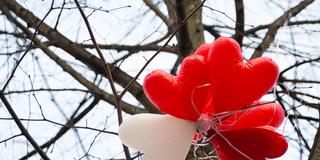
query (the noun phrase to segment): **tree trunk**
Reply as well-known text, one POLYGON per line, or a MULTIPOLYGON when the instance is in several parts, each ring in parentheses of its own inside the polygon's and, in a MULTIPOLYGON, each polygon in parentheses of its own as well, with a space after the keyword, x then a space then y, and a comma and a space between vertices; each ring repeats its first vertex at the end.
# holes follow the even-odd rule
MULTIPOLYGON (((318 130, 316 134, 314 139, 314 143, 309 156, 309 160, 320 160, 320 121, 319 124, 318 130)), ((320 116, 320 111, 319 113, 319 118, 320 116)))

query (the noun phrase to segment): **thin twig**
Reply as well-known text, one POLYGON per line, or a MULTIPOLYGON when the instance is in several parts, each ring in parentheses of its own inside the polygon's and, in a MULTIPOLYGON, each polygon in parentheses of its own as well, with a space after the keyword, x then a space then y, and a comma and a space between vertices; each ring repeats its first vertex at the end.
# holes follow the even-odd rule
MULTIPOLYGON (((64 127, 65 128, 71 128, 82 129, 95 131, 108 134, 117 135, 118 135, 118 133, 110 131, 103 130, 91 127, 85 126, 76 126, 74 125, 75 121, 74 119, 69 120, 66 124, 64 124, 51 120, 50 120, 46 118, 34 119, 29 119, 22 118, 18 119, 21 121, 38 122, 47 122, 55 125, 64 127)), ((0 118, 0 120, 15 120, 12 118, 0 118)), ((93 104, 96 105, 96 104, 99 100, 93 104)), ((91 110, 93 107, 88 108, 91 110)), ((78 122, 78 117, 76 117, 77 119, 78 122)), ((84 112, 87 113, 89 112, 84 112)), ((90 106, 92 106, 91 104, 90 106)))
MULTIPOLYGON (((15 72, 22 61, 26 55, 29 51, 31 49, 27 49, 22 55, 20 59, 18 60, 9 77, 4 85, 2 89, 2 91, 6 91, 5 90, 10 82, 14 76, 15 72)), ((45 19, 48 17, 52 10, 51 11, 52 6, 53 8, 54 0, 51 1, 51 6, 49 11, 48 11, 44 17, 45 18, 42 18, 40 23, 39 23, 35 29, 34 33, 31 39, 31 41, 29 45, 30 46, 32 45, 34 40, 36 37, 38 29, 45 19)), ((1 5, 3 5, 2 3, 1 5)), ((7 9, 6 7, 5 9, 7 9)))
POLYGON ((94 46, 101 59, 103 63, 103 67, 104 71, 108 78, 110 83, 111 88, 115 98, 115 104, 117 108, 120 112, 120 115, 118 112, 118 119, 120 125, 122 122, 121 107, 117 98, 118 98, 118 96, 114 83, 111 72, 110 68, 105 59, 102 52, 101 51, 97 42, 96 41, 93 33, 88 20, 79 3, 77 0, 74 0, 83 19, 84 20, 89 33, 94 46))
POLYGON ((31 144, 34 148, 44 160, 50 160, 50 159, 46 154, 40 147, 37 143, 29 133, 26 128, 25 128, 17 115, 13 109, 11 105, 6 98, 2 90, 0 90, 0 97, 3 103, 8 111, 19 128, 21 132, 31 144))
POLYGON ((143 0, 146 5, 162 20, 166 25, 169 29, 171 27, 172 23, 173 23, 171 19, 167 18, 167 16, 165 16, 163 12, 159 9, 157 5, 153 3, 153 0, 143 0))
POLYGON ((187 21, 189 19, 202 7, 206 0, 203 0, 187 17, 183 20, 181 22, 174 31, 168 39, 161 48, 159 48, 155 54, 149 59, 139 71, 136 75, 129 83, 120 94, 119 97, 120 98, 122 98, 126 92, 130 89, 133 84, 138 78, 144 70, 151 62, 168 44, 175 35, 180 29, 187 21))
POLYGON ((293 7, 283 14, 272 23, 269 27, 267 32, 262 41, 259 45, 255 50, 250 59, 256 58, 262 56, 262 55, 267 49, 274 40, 275 37, 278 31, 284 24, 289 22, 290 18, 297 15, 299 13, 305 8, 309 5, 315 1, 313 0, 305 0, 293 7))
MULTIPOLYGON (((81 120, 98 104, 99 100, 99 98, 94 98, 94 100, 81 112, 76 116, 72 115, 66 123, 64 124, 56 123, 55 121, 55 125, 59 125, 62 126, 55 136, 54 136, 46 142, 41 145, 40 147, 43 148, 48 148, 69 131, 69 129, 74 128, 89 129, 88 126, 84 127, 76 126, 74 125, 76 124, 81 120)), ((23 160, 27 159, 36 153, 35 151, 32 151, 19 159, 23 160)), ((112 132, 108 133, 108 131, 94 129, 95 131, 104 132, 104 133, 116 135, 117 133, 112 132)), ((50 123, 54 121, 49 122, 48 119, 46 121, 50 123)), ((30 121, 30 119, 26 120, 29 121, 30 121)), ((37 120, 35 119, 34 119, 35 121, 37 120)))
POLYGON ((16 134, 18 135, 14 135, 8 138, 1 140, 0 143, 5 143, 10 140, 20 136, 24 136, 21 134, 16 134))
MULTIPOLYGON (((96 41, 93 33, 88 20, 79 3, 77 0, 74 0, 81 15, 85 23, 89 33, 92 41, 98 54, 99 54, 100 59, 102 60, 103 66, 104 71, 109 81, 114 97, 114 102, 117 109, 117 114, 119 126, 121 124, 123 120, 122 115, 122 111, 120 103, 120 99, 119 99, 112 76, 110 68, 105 59, 101 51, 97 42, 96 41)), ((129 160, 131 159, 129 150, 127 146, 123 145, 125 155, 127 160, 129 160)))

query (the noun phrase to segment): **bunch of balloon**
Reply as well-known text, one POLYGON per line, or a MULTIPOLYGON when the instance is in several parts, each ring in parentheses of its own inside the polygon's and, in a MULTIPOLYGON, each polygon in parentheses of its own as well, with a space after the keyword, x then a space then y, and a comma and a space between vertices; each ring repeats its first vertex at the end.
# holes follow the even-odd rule
POLYGON ((147 75, 144 81, 144 90, 148 97, 162 112, 167 113, 166 115, 148 114, 140 114, 129 117, 119 128, 119 136, 123 143, 144 153, 144 159, 149 160, 181 160, 185 159, 191 144, 198 137, 204 137, 210 140, 220 160, 263 160, 266 158, 275 158, 281 156, 287 150, 288 144, 284 137, 275 130, 282 122, 284 118, 284 113, 282 107, 273 101, 271 102, 263 102, 258 100, 273 87, 277 80, 279 72, 278 67, 270 58, 262 57, 253 59, 249 61, 243 60, 240 47, 236 41, 231 38, 221 37, 211 44, 202 44, 193 55, 185 58, 181 64, 181 68, 177 76, 171 75, 163 71, 159 70, 154 71, 147 75))

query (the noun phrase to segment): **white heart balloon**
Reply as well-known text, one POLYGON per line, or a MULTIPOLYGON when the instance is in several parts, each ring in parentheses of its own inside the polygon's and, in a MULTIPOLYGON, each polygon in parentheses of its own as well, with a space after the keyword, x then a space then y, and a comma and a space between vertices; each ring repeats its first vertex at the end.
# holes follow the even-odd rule
POLYGON ((187 154, 192 142, 193 137, 196 132, 196 127, 195 122, 185 120, 176 118, 169 115, 147 114, 139 114, 130 117, 124 121, 121 125, 119 129, 119 136, 123 143, 129 147, 134 148, 143 152, 145 160, 184 160, 187 154))

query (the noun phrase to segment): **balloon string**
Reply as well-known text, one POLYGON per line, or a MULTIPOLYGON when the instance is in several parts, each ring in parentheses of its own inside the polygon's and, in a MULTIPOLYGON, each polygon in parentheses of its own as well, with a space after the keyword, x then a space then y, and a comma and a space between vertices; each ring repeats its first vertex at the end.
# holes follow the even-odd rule
MULTIPOLYGON (((210 124, 218 124, 222 125, 221 121, 226 119, 239 113, 242 113, 247 112, 250 110, 255 109, 264 105, 274 103, 272 102, 266 102, 264 103, 253 105, 249 107, 233 111, 228 111, 217 113, 213 115, 210 118, 209 116, 205 114, 201 114, 197 122, 199 127, 201 127, 201 125, 210 124), (206 121, 210 121, 213 123, 208 122, 206 121)), ((232 123, 231 126, 232 127, 236 122, 242 118, 242 116, 245 116, 245 114, 241 114, 240 117, 236 118, 238 119, 232 123)), ((271 118, 267 124, 270 124, 272 120, 271 118)), ((274 113, 274 115, 276 111, 274 106, 274 113)), ((273 115, 272 117, 274 117, 273 115)), ((229 123, 228 125, 230 125, 229 123)))
POLYGON ((250 157, 244 153, 236 147, 225 137, 217 130, 215 130, 217 134, 218 135, 233 149, 237 152, 239 153, 243 156, 249 160, 253 160, 254 159, 250 157))
MULTIPOLYGON (((197 89, 209 87, 212 85, 210 84, 205 84, 197 86, 194 88, 193 89, 191 93, 191 103, 194 110, 195 110, 200 117, 201 114, 201 110, 200 112, 196 106, 196 105, 194 101, 194 95, 197 89)), ((208 103, 209 105, 211 103, 212 99, 212 97, 208 103)))

